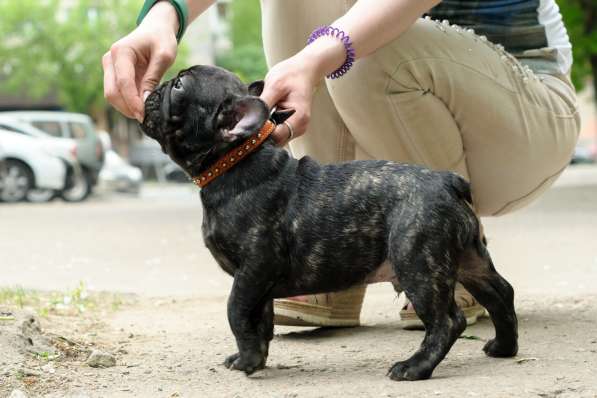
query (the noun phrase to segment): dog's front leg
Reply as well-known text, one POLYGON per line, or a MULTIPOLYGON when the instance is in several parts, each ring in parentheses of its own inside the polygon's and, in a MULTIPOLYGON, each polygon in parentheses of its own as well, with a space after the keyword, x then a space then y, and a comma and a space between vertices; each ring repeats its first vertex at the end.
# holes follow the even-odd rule
POLYGON ((267 297, 272 284, 270 281, 261 280, 254 273, 238 271, 235 276, 233 286, 228 302, 228 317, 229 323, 236 340, 239 352, 226 358, 225 364, 228 368, 241 370, 248 374, 265 367, 270 342, 273 337, 273 300, 267 297))

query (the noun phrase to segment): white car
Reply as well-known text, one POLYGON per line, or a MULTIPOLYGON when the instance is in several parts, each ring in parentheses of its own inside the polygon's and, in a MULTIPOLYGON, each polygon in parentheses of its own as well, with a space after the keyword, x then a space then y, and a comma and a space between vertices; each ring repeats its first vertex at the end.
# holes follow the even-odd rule
POLYGON ((63 190, 67 181, 67 166, 65 162, 48 151, 42 142, 32 137, 9 131, 0 129, 0 146, 2 150, 0 154, 0 200, 7 202, 14 202, 24 200, 31 189, 63 190))
POLYGON ((56 138, 40 130, 28 123, 4 116, 0 112, 0 129, 9 131, 33 137, 43 141, 43 143, 53 154, 69 161, 72 161, 76 156, 77 147, 75 139, 56 138))
POLYGON ((39 141, 44 145, 48 152, 64 160, 67 164, 67 186, 64 190, 60 191, 37 189, 30 190, 27 196, 27 199, 34 202, 47 201, 58 195, 65 200, 75 202, 85 199, 90 188, 89 183, 89 179, 85 178, 82 168, 77 159, 77 143, 74 139, 54 137, 40 130, 28 123, 20 121, 11 117, 4 116, 0 112, 0 129, 6 130, 36 138, 39 141))
POLYGON ((13 111, 9 112, 0 112, 0 117, 5 117, 15 119, 27 123, 52 136, 59 138, 74 139, 77 143, 77 158, 87 182, 83 198, 90 194, 97 181, 100 170, 103 164, 104 158, 103 148, 99 139, 96 134, 95 127, 92 120, 88 115, 75 113, 56 111, 13 111))

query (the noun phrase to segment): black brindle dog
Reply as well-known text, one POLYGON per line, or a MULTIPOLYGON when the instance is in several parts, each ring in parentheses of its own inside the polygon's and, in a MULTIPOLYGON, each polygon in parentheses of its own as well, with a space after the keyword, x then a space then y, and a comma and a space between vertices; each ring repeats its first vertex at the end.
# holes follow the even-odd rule
MULTIPOLYGON (((294 159, 269 138, 260 148, 201 190, 204 214, 202 227, 205 243, 221 267, 235 278, 228 303, 228 317, 239 351, 226 359, 226 366, 249 374, 265 366, 269 344, 273 337, 273 299, 298 295, 335 291, 382 279, 398 281, 425 326, 426 333, 420 348, 407 360, 395 363, 388 372, 393 380, 415 380, 429 378, 466 326, 466 321, 453 296, 455 283, 460 281, 488 311, 495 326, 496 336, 483 347, 487 355, 498 357, 514 356, 517 352, 517 320, 513 304, 513 288, 495 270, 486 247, 478 219, 471 208, 471 197, 468 182, 452 172, 435 172, 422 167, 385 161, 356 161, 322 166, 309 157, 294 159)), ((256 82, 246 87, 234 74, 216 67, 196 66, 179 73, 176 78, 159 86, 147 99, 143 131, 159 142, 166 153, 193 177, 198 176, 228 151, 259 130, 270 116, 266 104, 259 99, 264 82, 256 82)), ((293 112, 276 112, 271 118, 280 123, 293 112)))

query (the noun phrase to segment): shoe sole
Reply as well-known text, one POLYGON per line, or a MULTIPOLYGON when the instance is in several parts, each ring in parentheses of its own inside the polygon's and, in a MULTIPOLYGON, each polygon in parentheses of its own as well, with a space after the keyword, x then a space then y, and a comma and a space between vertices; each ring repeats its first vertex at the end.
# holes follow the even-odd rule
MULTIPOLYGON (((401 311, 400 315, 401 317, 401 328, 407 330, 425 330, 424 326, 422 322, 418 317, 414 311, 401 311)), ((467 308, 462 308, 468 326, 475 324, 478 320, 482 316, 486 315, 486 309, 480 305, 475 305, 467 308)))
POLYGON ((352 327, 361 325, 359 317, 361 306, 338 306, 330 307, 290 300, 280 299, 274 301, 274 324, 284 326, 328 327, 352 327))

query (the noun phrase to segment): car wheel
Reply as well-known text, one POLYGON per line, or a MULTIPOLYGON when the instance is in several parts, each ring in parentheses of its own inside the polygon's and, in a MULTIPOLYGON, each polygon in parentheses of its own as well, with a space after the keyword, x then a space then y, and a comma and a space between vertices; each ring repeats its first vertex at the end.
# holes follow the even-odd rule
POLYGON ((83 170, 83 171, 79 173, 75 173, 73 177, 73 185, 69 189, 61 191, 60 195, 62 199, 68 202, 78 202, 82 201, 88 197, 91 192, 92 188, 91 179, 87 171, 83 170))
POLYGON ((5 160, 5 166, 0 171, 0 200, 7 202, 18 202, 24 200, 28 192, 33 185, 33 176, 31 171, 24 163, 13 160, 5 160))
POLYGON ((26 197, 27 201, 35 203, 39 203, 48 202, 52 200, 56 197, 56 191, 49 189, 33 189, 28 191, 26 197))

